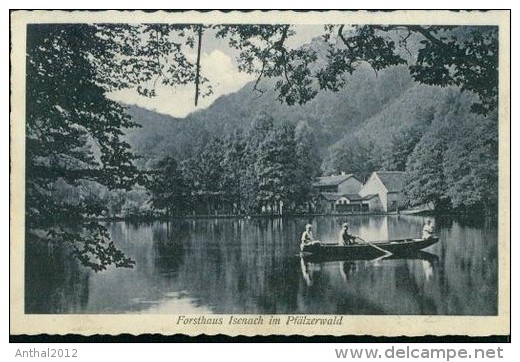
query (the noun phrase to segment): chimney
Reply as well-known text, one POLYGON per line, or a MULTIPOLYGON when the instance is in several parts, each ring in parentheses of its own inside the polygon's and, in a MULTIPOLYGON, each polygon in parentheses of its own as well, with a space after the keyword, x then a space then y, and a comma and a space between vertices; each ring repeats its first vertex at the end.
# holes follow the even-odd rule
POLYGON ((344 176, 346 174, 345 171, 341 171, 341 175, 344 176))

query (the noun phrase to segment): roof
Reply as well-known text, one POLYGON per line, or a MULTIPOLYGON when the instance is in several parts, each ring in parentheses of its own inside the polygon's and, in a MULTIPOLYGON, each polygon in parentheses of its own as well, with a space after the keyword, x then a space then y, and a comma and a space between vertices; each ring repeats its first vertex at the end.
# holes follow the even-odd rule
POLYGON ((315 187, 332 186, 336 186, 340 184, 350 178, 355 176, 352 174, 346 174, 344 175, 337 175, 318 177, 316 182, 313 183, 314 188, 315 187))
POLYGON ((359 201, 363 199, 359 194, 343 194, 345 195, 341 195, 341 196, 346 198, 351 201, 359 201))
POLYGON ((367 195, 366 195, 361 199, 365 200, 369 200, 375 197, 377 197, 380 195, 376 194, 369 194, 367 195))
POLYGON ((401 171, 377 171, 373 173, 375 173, 379 178, 389 192, 399 192, 403 190, 405 176, 405 172, 401 171))
POLYGON ((332 193, 324 192, 319 194, 326 199, 328 201, 336 201, 342 197, 343 195, 335 193, 332 193))

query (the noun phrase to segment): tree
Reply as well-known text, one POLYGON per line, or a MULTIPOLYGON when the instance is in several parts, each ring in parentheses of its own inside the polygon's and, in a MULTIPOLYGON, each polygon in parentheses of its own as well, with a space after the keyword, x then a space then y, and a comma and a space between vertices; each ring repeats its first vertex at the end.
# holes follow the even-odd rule
POLYGON ((246 146, 242 130, 239 129, 232 133, 225 141, 225 145, 224 155, 222 163, 223 170, 222 179, 222 189, 225 195, 226 201, 232 204, 234 213, 241 213, 243 210, 242 200, 244 196, 241 192, 243 185, 245 176, 244 174, 247 167, 244 161, 246 146))
POLYGON ((196 189, 196 196, 193 202, 199 205, 204 205, 208 214, 225 201, 223 199, 224 195, 225 171, 225 159, 226 145, 225 141, 220 138, 213 138, 191 161, 191 171, 192 182, 196 189))
POLYGON ((225 144, 223 140, 219 138, 213 138, 201 151, 196 157, 197 172, 196 177, 200 189, 207 192, 217 192, 221 190, 223 182, 224 167, 224 160, 225 144))
POLYGON ((405 171, 407 162, 409 157, 412 153, 429 126, 432 119, 429 116, 428 118, 410 126, 405 126, 400 129, 398 133, 392 136, 390 148, 384 161, 382 167, 387 170, 394 171, 405 171))
POLYGON ((320 170, 312 134, 306 124, 300 124, 297 130, 291 122, 279 121, 275 122, 273 118, 261 113, 255 119, 246 135, 239 129, 224 138, 215 138, 204 147, 198 155, 187 161, 190 181, 194 188, 195 195, 208 196, 206 201, 217 200, 233 213, 258 213, 267 211, 278 214, 293 210, 310 200, 311 184, 320 170))
POLYGON ((452 140, 445 154, 443 168, 447 186, 446 195, 450 198, 453 208, 463 211, 470 212, 488 214, 496 211, 498 203, 498 121, 493 117, 463 117, 458 118, 459 127, 455 128, 452 140))
POLYGON ((479 100, 473 104, 472 109, 475 113, 486 114, 496 111, 498 102, 498 27, 490 26, 471 27, 467 26, 373 25, 325 25, 323 39, 328 42, 325 58, 307 45, 291 50, 286 41, 295 33, 290 25, 227 25, 217 27, 217 36, 229 39, 229 45, 240 51, 238 58, 240 69, 257 75, 257 81, 254 86, 254 90, 262 91, 258 86, 263 77, 276 78, 275 89, 279 94, 278 99, 288 104, 303 104, 314 98, 320 90, 338 91, 348 83, 348 75, 353 73, 362 63, 368 63, 376 72, 387 67, 406 64, 414 80, 420 83, 445 87, 451 85, 460 87, 461 91, 475 92, 479 100))
POLYGON ((416 205, 432 202, 437 210, 454 209, 459 211, 479 213, 491 213, 496 211, 498 190, 498 123, 496 117, 476 115, 469 112, 475 98, 454 93, 445 100, 434 116, 429 127, 424 128, 423 133, 407 160, 406 168, 407 174, 405 193, 411 205, 416 205))
POLYGON ((296 154, 294 135, 294 127, 288 123, 282 123, 282 124, 271 129, 271 130, 261 142, 258 149, 255 167, 258 184, 258 188, 257 201, 261 207, 271 210, 271 212, 281 214, 283 210, 284 205, 291 207, 295 202, 295 190, 297 181, 296 176, 297 167, 296 154))
POLYGON ((263 111, 255 116, 245 138, 245 145, 243 159, 244 164, 243 179, 240 190, 242 205, 246 213, 258 213, 262 210, 257 196, 259 192, 259 182, 256 163, 259 156, 259 150, 261 143, 271 132, 274 126, 274 119, 263 111))
POLYGON ((151 193, 151 204, 154 209, 165 210, 168 217, 177 213, 182 215, 188 208, 190 193, 190 189, 185 179, 181 168, 178 162, 172 157, 165 157, 157 163, 156 170, 152 179, 148 186, 151 193))
POLYGON ((154 23, 152 24, 120 24, 84 25, 93 31, 92 41, 102 41, 104 46, 104 53, 102 57, 97 51, 92 53, 91 61, 104 85, 113 89, 133 88, 141 95, 151 97, 156 96, 156 85, 161 84, 174 88, 180 85, 195 84, 195 104, 200 96, 207 96, 213 92, 207 78, 201 76, 200 67, 200 54, 201 38, 205 28, 202 24, 178 24, 154 23), (198 55, 194 61, 188 56, 194 49, 197 45, 198 55))
POLYGON ((450 207, 450 201, 446 194, 446 182, 443 171, 443 167, 444 155, 447 143, 446 136, 446 129, 442 129, 427 135, 420 141, 408 159, 406 170, 407 170, 404 192, 409 204, 413 206, 418 205, 433 203, 436 210, 442 210, 450 207))
POLYGON ((84 265, 97 271, 105 269, 109 265, 131 267, 134 263, 111 242, 107 228, 93 220, 108 214, 107 206, 94 197, 84 197, 83 193, 92 194, 89 189, 95 182, 111 190, 129 190, 136 184, 145 182, 145 178, 135 165, 136 158, 123 138, 123 130, 137 126, 127 114, 123 106, 108 99, 105 93, 119 89, 134 88, 142 95, 153 96, 158 82, 174 87, 180 84, 197 83, 197 96, 211 93, 211 88, 200 74, 197 64, 188 60, 187 51, 195 46, 194 34, 201 34, 201 27, 197 25, 157 24, 136 25, 122 24, 32 24, 27 27, 26 180, 26 235, 28 241, 61 242, 70 246, 72 253, 84 265), (59 180, 79 190, 79 198, 63 198, 55 185, 59 180))
MULTIPOLYGON (((295 129, 295 150, 297 167, 296 172, 296 184, 294 189, 295 201, 297 205, 303 202, 308 202, 312 197, 312 184, 317 176, 320 174, 321 159, 319 157, 314 135, 312 130, 306 122, 299 122, 295 129)), ((306 206, 310 209, 310 205, 306 206)))
POLYGON ((361 139, 356 136, 351 136, 343 139, 332 147, 330 153, 329 157, 325 160, 324 165, 325 172, 331 174, 337 174, 342 172, 353 173, 361 180, 366 180, 371 173, 379 169, 382 163, 380 151, 372 140, 368 139, 361 139))
POLYGON ((106 60, 107 65, 111 64, 106 41, 97 37, 95 28, 87 25, 62 25, 30 25, 27 29, 26 162, 26 236, 28 241, 61 242, 70 246, 72 253, 83 264, 97 271, 105 269, 110 264, 129 267, 134 263, 111 242, 107 229, 100 223, 91 219, 107 214, 106 207, 93 197, 86 197, 93 182, 111 189, 128 190, 143 179, 134 164, 135 156, 129 151, 130 146, 122 140, 122 128, 131 128, 136 126, 121 105, 107 99, 98 73, 91 60, 93 56, 106 60), (80 197, 69 199, 61 197, 55 188, 58 181, 81 190, 80 197))
POLYGON ((451 208, 451 201, 447 191, 448 186, 446 180, 444 169, 445 159, 448 150, 453 138, 453 132, 451 131, 457 124, 460 118, 461 108, 460 109, 461 99, 460 93, 448 93, 434 115, 429 125, 407 160, 406 168, 405 191, 405 195, 410 205, 420 205, 428 203, 433 203, 435 209, 441 211, 451 208))

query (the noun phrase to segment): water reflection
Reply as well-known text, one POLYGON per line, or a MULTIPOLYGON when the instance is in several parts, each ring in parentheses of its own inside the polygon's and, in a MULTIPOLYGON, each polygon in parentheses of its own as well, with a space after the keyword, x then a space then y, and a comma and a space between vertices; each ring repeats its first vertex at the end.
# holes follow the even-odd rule
MULTIPOLYGON (((299 257, 299 237, 306 223, 311 222, 318 237, 327 242, 337 242, 340 226, 346 219, 339 217, 319 217, 312 219, 302 218, 252 219, 208 219, 142 224, 113 223, 108 225, 113 238, 137 263, 134 269, 113 269, 97 274, 79 267, 62 252, 51 255, 28 244, 26 256, 26 313, 327 313, 352 314, 427 314, 493 315, 497 313, 497 221, 486 219, 474 222, 445 219, 436 220, 440 242, 423 252, 404 258, 392 256, 369 260, 348 261, 344 260, 322 262, 299 257)), ((368 241, 420 236, 423 218, 416 216, 361 216, 348 218, 353 232, 368 241)))

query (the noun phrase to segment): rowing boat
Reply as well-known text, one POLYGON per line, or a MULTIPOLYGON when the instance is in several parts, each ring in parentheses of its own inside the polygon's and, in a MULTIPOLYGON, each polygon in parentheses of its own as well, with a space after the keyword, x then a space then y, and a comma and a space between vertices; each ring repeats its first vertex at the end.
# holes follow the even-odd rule
POLYGON ((310 245, 303 245, 301 249, 303 255, 310 255, 324 257, 341 258, 354 260, 357 259, 372 259, 385 254, 385 252, 398 255, 402 255, 413 254, 438 242, 438 236, 426 239, 398 239, 394 240, 365 243, 357 243, 349 245, 343 245, 327 243, 318 243, 310 245))
POLYGON ((419 251, 409 252, 409 253, 385 255, 379 254, 370 254, 358 255, 355 257, 352 255, 338 255, 340 256, 329 254, 319 254, 301 253, 300 256, 304 262, 314 264, 326 262, 335 262, 339 261, 344 262, 367 261, 382 260, 423 260, 432 263, 437 262, 439 258, 437 255, 421 250, 419 251))

